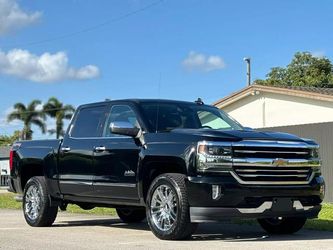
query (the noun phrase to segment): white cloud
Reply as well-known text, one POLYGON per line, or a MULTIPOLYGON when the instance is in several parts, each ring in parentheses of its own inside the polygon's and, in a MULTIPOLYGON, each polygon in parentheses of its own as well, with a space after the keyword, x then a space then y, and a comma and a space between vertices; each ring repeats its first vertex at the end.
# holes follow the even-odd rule
POLYGON ((39 20, 41 16, 41 12, 37 12, 37 11, 29 13, 22 10, 16 1, 17 0, 0 0, 0 35, 3 35, 24 27, 34 23, 39 20))
POLYGON ((93 65, 88 65, 77 69, 69 66, 67 54, 64 52, 59 52, 52 54, 46 52, 39 56, 31 53, 29 51, 20 49, 13 49, 6 53, 0 50, 0 74, 15 76, 19 78, 36 82, 48 83, 71 79, 76 80, 84 80, 94 78, 100 75, 99 68, 93 65))
POLYGON ((225 67, 225 63, 223 59, 219 56, 213 55, 207 55, 193 51, 192 50, 184 60, 183 59, 182 65, 188 70, 192 71, 192 70, 208 72, 210 71, 222 69, 225 67))

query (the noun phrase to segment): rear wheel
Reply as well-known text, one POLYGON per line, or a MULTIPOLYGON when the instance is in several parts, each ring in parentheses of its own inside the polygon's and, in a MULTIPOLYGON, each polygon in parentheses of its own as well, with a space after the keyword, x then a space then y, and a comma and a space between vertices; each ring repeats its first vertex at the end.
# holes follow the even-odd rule
POLYGON ((306 217, 285 217, 281 218, 276 218, 262 219, 258 219, 258 221, 262 228, 271 234, 292 234, 300 230, 304 225, 307 219, 306 217))
POLYGON ((157 177, 152 183, 149 189, 147 197, 147 221, 152 231, 158 238, 166 240, 176 240, 189 238, 195 230, 197 225, 190 222, 190 218, 189 207, 185 182, 185 176, 181 174, 164 174, 157 177))
POLYGON ((146 218, 145 208, 116 208, 117 213, 119 217, 123 222, 130 223, 140 222, 146 218))
POLYGON ((49 197, 49 193, 45 182, 45 178, 39 176, 37 177, 32 177, 27 183, 24 190, 23 201, 23 211, 26 222, 31 226, 38 227, 51 226, 55 220, 57 215, 58 210, 58 206, 51 206, 49 197))

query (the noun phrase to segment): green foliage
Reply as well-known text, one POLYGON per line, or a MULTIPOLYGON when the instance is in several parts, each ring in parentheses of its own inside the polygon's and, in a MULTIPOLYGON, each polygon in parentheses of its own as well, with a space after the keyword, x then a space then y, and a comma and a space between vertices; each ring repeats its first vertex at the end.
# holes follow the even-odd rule
POLYGON ((0 135, 0 146, 5 146, 12 145, 13 143, 21 138, 21 132, 19 131, 15 131, 13 135, 9 136, 0 135))
POLYGON ((331 62, 328 58, 324 57, 314 57, 311 53, 307 52, 297 52, 291 62, 286 68, 278 67, 272 68, 270 72, 265 76, 268 77, 264 80, 255 80, 254 83, 263 85, 290 86, 301 86, 316 87, 320 87, 333 88, 333 66, 331 62))
POLYGON ((3 209, 18 209, 22 208, 22 204, 21 202, 17 202, 14 198, 14 194, 10 193, 5 193, 1 194, 0 192, 0 208, 3 209))
POLYGON ((64 126, 63 120, 66 119, 70 119, 72 116, 74 111, 74 107, 70 105, 65 105, 58 100, 58 99, 54 97, 50 97, 48 101, 43 107, 44 113, 53 118, 55 118, 56 122, 56 129, 54 130, 48 130, 48 132, 52 134, 56 133, 56 138, 58 139, 59 137, 64 135, 64 130, 63 126, 64 126))
POLYGON ((19 120, 23 122, 24 126, 22 132, 22 134, 21 139, 26 140, 31 140, 32 138, 33 131, 31 129, 32 124, 36 125, 37 126, 41 129, 42 133, 46 133, 46 126, 44 122, 45 120, 45 115, 43 112, 36 110, 37 106, 41 104, 41 100, 34 100, 31 102, 26 106, 24 104, 20 103, 16 103, 14 106, 14 111, 10 113, 7 117, 8 122, 10 122, 14 120, 19 120))
POLYGON ((318 219, 316 219, 308 220, 304 228, 316 230, 333 231, 333 204, 323 204, 323 206, 318 219))

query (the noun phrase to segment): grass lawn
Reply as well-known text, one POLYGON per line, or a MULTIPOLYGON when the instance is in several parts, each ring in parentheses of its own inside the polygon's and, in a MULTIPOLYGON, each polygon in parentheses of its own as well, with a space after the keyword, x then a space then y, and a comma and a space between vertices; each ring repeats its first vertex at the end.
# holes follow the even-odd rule
MULTIPOLYGON (((67 212, 72 213, 94 214, 97 215, 116 215, 116 213, 115 209, 111 208, 107 208, 97 207, 93 209, 89 210, 84 210, 79 207, 76 205, 68 205, 67 210, 67 212)), ((11 193, 7 193, 3 194, 0 194, 0 208, 7 209, 21 209, 22 207, 22 203, 20 202, 15 201, 14 198, 15 195, 11 193)))
MULTIPOLYGON (((327 204, 323 204, 323 207, 319 215, 319 219, 312 219, 307 221, 305 228, 309 229, 318 230, 333 231, 333 204, 329 204, 325 203, 327 204)), ((67 212, 72 213, 79 213, 99 215, 116 215, 115 209, 111 208, 95 208, 91 210, 84 210, 79 207, 75 205, 69 205, 67 208, 67 212)), ((6 193, 4 194, 0 194, 0 208, 7 209, 21 209, 22 203, 14 201, 14 194, 10 193, 6 193)), ((252 224, 256 222, 253 220, 237 220, 236 223, 247 223, 252 224)))
POLYGON ((318 230, 333 231, 333 204, 329 204, 325 203, 327 204, 323 204, 323 207, 319 215, 319 217, 318 219, 314 219, 308 220, 305 226, 305 228, 310 229, 318 230))

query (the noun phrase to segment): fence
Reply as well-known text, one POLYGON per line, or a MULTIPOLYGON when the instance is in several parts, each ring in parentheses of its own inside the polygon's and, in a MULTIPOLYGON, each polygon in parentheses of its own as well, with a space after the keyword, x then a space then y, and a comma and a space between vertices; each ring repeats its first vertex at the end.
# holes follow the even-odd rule
POLYGON ((7 186, 8 186, 9 172, 9 158, 2 158, 4 157, 0 158, 0 187, 7 186))
POLYGON ((0 187, 4 187, 8 186, 8 183, 9 175, 0 175, 0 187))
POLYGON ((302 125, 286 126, 267 128, 260 129, 258 130, 275 131, 284 132, 294 134, 304 138, 309 138, 313 139, 320 144, 320 155, 322 159, 322 173, 325 179, 326 185, 326 189, 325 202, 333 202, 333 152, 332 148, 333 142, 333 122, 327 122, 329 123, 306 124, 302 125))

